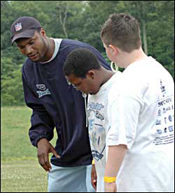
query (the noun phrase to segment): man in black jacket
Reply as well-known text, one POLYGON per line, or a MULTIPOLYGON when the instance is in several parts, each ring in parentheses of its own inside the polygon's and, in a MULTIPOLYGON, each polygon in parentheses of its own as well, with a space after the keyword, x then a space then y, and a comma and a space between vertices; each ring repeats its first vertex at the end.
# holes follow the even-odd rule
POLYGON ((11 29, 12 37, 11 35, 12 44, 15 42, 21 53, 28 57, 27 58, 22 67, 22 76, 25 100, 26 103, 33 111, 31 118, 31 127, 29 131, 30 140, 33 145, 37 147, 38 160, 40 164, 48 173, 48 192, 82 192, 93 191, 90 180, 90 174, 92 157, 90 148, 89 141, 85 110, 86 102, 86 96, 83 96, 81 92, 76 90, 72 85, 69 85, 64 76, 62 68, 68 54, 73 50, 80 47, 90 49, 98 58, 100 62, 106 69, 111 69, 98 51, 91 46, 85 43, 73 40, 63 39, 55 39, 47 37, 45 32, 40 23, 35 18, 23 16, 19 18, 12 24, 11 29), (49 141, 53 138, 54 128, 56 128, 58 139, 54 148, 49 141), (53 153, 50 164, 49 157, 49 153, 53 153))

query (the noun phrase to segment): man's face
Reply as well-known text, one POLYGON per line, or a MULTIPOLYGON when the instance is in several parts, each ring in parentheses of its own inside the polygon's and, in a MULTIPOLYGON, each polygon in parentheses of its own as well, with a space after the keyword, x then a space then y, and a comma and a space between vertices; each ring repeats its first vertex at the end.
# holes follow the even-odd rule
POLYGON ((67 81, 72 84, 75 89, 81 91, 82 93, 89 94, 96 94, 98 91, 100 87, 94 78, 93 78, 89 75, 87 74, 86 78, 83 78, 77 77, 72 74, 73 75, 66 76, 67 81))
POLYGON ((18 49, 19 49, 21 53, 29 58, 33 61, 45 61, 45 56, 48 48, 45 40, 45 34, 44 30, 39 31, 41 32, 35 31, 35 32, 32 38, 27 38, 19 39, 16 41, 18 49))

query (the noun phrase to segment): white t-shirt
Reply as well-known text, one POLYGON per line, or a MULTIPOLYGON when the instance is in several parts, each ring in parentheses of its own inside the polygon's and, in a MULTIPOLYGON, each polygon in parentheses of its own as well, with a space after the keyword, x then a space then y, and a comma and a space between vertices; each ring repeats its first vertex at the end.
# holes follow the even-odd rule
POLYGON ((62 42, 62 39, 55 39, 51 38, 49 39, 53 39, 55 44, 55 47, 54 52, 51 58, 52 59, 47 60, 49 61, 43 62, 39 62, 42 64, 48 63, 49 62, 53 60, 56 56, 59 50, 61 42, 62 42))
POLYGON ((116 93, 115 85, 113 86, 108 96, 109 98, 108 113, 111 126, 107 134, 107 146, 122 144, 127 145, 128 150, 121 167, 117 176, 117 191, 122 192, 174 192, 174 82, 168 71, 152 57, 146 57, 146 58, 131 64, 126 68, 122 75, 120 92, 116 93))
POLYGON ((106 161, 106 131, 108 127, 107 111, 108 99, 108 93, 112 86, 115 81, 115 84, 119 84, 119 80, 122 73, 118 71, 104 84, 101 87, 97 94, 93 95, 89 95, 88 100, 87 111, 87 115, 89 123, 89 133, 91 149, 93 157, 95 161, 95 165, 97 174, 97 192, 105 191, 104 190, 104 173, 106 161))

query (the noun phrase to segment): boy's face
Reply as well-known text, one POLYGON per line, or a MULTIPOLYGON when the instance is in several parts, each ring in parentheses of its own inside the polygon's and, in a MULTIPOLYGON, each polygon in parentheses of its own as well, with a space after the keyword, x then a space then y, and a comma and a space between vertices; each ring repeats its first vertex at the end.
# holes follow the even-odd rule
POLYGON ((100 86, 96 80, 97 79, 88 72, 85 78, 77 77, 72 74, 68 76, 65 76, 68 82, 72 84, 75 89, 81 91, 82 93, 89 94, 96 94, 99 90, 100 86))

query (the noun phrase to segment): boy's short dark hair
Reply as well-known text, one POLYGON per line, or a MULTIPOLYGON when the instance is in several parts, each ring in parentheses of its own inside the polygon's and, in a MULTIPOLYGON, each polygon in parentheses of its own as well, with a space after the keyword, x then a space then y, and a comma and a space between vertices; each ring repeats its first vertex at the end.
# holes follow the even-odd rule
POLYGON ((80 48, 73 50, 68 56, 65 62, 63 67, 63 71, 66 76, 73 75, 77 77, 85 78, 88 71, 94 69, 100 69, 101 66, 96 56, 96 55, 92 54, 94 53, 88 49, 84 48, 80 48))

